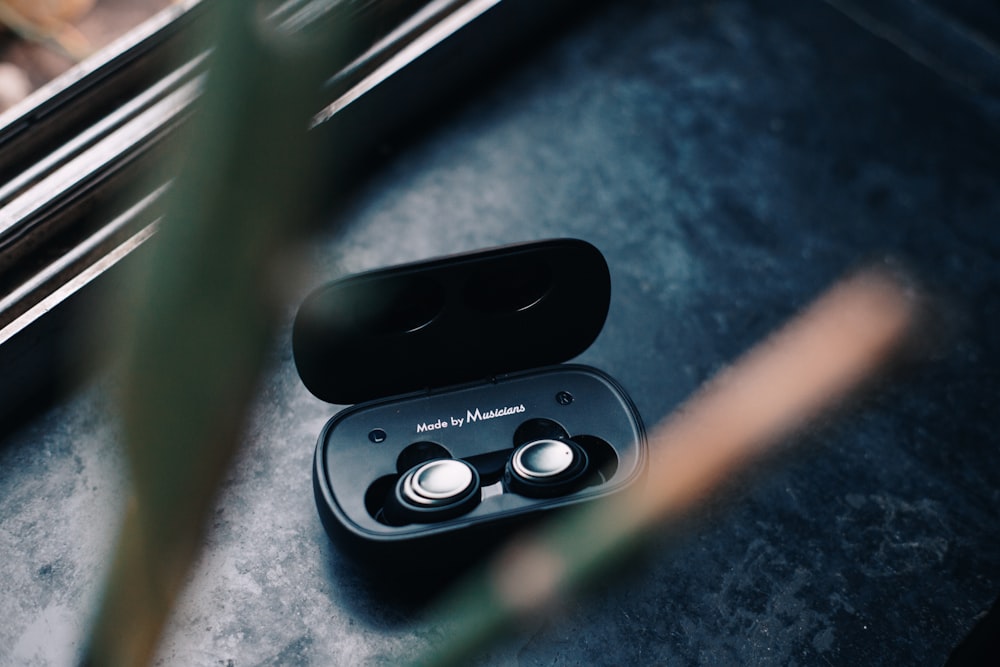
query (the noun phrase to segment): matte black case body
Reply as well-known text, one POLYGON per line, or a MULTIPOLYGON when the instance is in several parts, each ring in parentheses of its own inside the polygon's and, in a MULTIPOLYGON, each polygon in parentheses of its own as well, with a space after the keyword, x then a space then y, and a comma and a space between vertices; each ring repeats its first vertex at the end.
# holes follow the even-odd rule
POLYGON ((314 460, 313 481, 316 503, 326 531, 339 547, 388 575, 441 571, 465 562, 509 533, 510 528, 557 510, 617 493, 641 479, 646 464, 646 442, 642 421, 629 397, 617 382, 597 368, 559 363, 584 351, 602 329, 610 298, 610 278, 605 261, 595 247, 580 240, 561 239, 486 250, 351 276, 315 291, 301 307, 292 336, 296 362, 305 385, 319 397, 334 403, 361 402, 336 414, 321 431, 314 460), (475 465, 489 494, 466 514, 437 522, 390 525, 379 516, 379 503, 409 464, 414 450, 429 442, 434 450, 475 465), (529 498, 507 491, 501 481, 503 465, 513 451, 518 427, 535 419, 556 422, 574 442, 582 442, 599 474, 591 475, 587 486, 555 498, 529 498), (378 429, 385 437, 377 443, 369 435, 378 429))

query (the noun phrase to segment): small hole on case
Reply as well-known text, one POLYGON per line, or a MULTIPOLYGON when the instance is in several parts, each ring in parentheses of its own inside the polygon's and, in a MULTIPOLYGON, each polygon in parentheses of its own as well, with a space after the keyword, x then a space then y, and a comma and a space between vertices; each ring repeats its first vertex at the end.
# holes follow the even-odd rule
POLYGON ((369 486, 364 499, 366 509, 371 516, 382 524, 391 525, 385 519, 383 515, 383 507, 385 499, 396 483, 398 475, 387 475, 377 479, 369 486))
POLYGON ((465 291, 465 301, 469 309, 494 313, 512 313, 526 310, 541 301, 552 288, 552 276, 549 266, 537 260, 522 258, 507 262, 499 269, 484 269, 476 271, 468 281, 465 291))
POLYGON ((568 438, 569 434, 563 426, 553 420, 542 418, 533 418, 522 423, 516 430, 513 437, 513 443, 515 447, 535 440, 552 439, 558 440, 568 438))
POLYGON ((443 310, 445 299, 445 291, 437 281, 426 277, 412 277, 405 282, 389 284, 374 284, 342 296, 342 302, 333 306, 353 320, 357 330, 373 334, 394 334, 418 331, 433 322, 443 310))
POLYGON ((605 483, 611 479, 617 471, 619 463, 617 454, 612 446, 606 441, 598 437, 590 435, 577 435, 570 439, 586 451, 589 458, 593 476, 587 484, 591 486, 605 483))
POLYGON ((396 460, 396 467, 397 473, 401 475, 418 465, 424 462, 441 458, 451 458, 451 454, 446 448, 439 444, 431 441, 419 441, 410 444, 401 451, 396 460))

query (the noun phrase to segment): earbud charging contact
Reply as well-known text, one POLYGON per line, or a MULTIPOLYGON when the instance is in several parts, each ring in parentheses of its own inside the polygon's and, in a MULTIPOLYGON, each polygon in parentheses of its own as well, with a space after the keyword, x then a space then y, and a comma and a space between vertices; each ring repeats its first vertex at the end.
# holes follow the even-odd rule
POLYGON ((520 445, 510 457, 504 475, 504 483, 510 491, 527 497, 544 498, 558 496, 574 491, 582 485, 589 467, 589 459, 587 453, 578 445, 570 440, 540 439, 520 445))

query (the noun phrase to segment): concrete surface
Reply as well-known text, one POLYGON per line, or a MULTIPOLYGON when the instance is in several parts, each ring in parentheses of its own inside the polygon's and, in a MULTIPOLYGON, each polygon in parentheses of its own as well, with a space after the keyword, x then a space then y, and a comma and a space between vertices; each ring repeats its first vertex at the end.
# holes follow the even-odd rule
MULTIPOLYGON (((616 5, 597 10, 469 101, 423 137, 398 149, 346 206, 342 232, 319 237, 308 252, 309 287, 344 272, 514 241, 565 235, 585 238, 603 250, 613 271, 612 309, 604 332, 579 361, 607 370, 627 387, 649 425, 657 422, 697 386, 852 266, 891 255, 908 264, 942 302, 944 343, 925 352, 921 364, 872 389, 842 420, 819 424, 797 440, 801 454, 732 481, 725 494, 705 508, 696 527, 684 540, 660 539, 639 571, 607 583, 488 651, 482 665, 666 664, 940 664, 1000 593, 1000 457, 997 434, 1000 214, 1000 115, 995 98, 960 87, 860 28, 823 2, 677 1, 616 5)), ((374 593, 326 539, 313 504, 309 469, 316 435, 336 409, 310 396, 295 375, 286 326, 275 344, 272 368, 263 379, 242 453, 221 493, 211 533, 160 651, 159 665, 396 664, 449 631, 420 623, 410 607, 374 593)), ((98 379, 4 438, 0 447, 0 665, 68 665, 81 649, 83 632, 104 571, 124 489, 107 377, 98 379)))

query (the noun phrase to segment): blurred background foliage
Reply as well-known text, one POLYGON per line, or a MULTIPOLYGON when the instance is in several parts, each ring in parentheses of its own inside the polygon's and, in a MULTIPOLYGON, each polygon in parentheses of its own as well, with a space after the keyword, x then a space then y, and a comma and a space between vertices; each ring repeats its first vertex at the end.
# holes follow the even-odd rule
POLYGON ((0 0, 0 112, 12 106, 81 60, 122 36, 142 22, 172 4, 176 0, 0 0))

